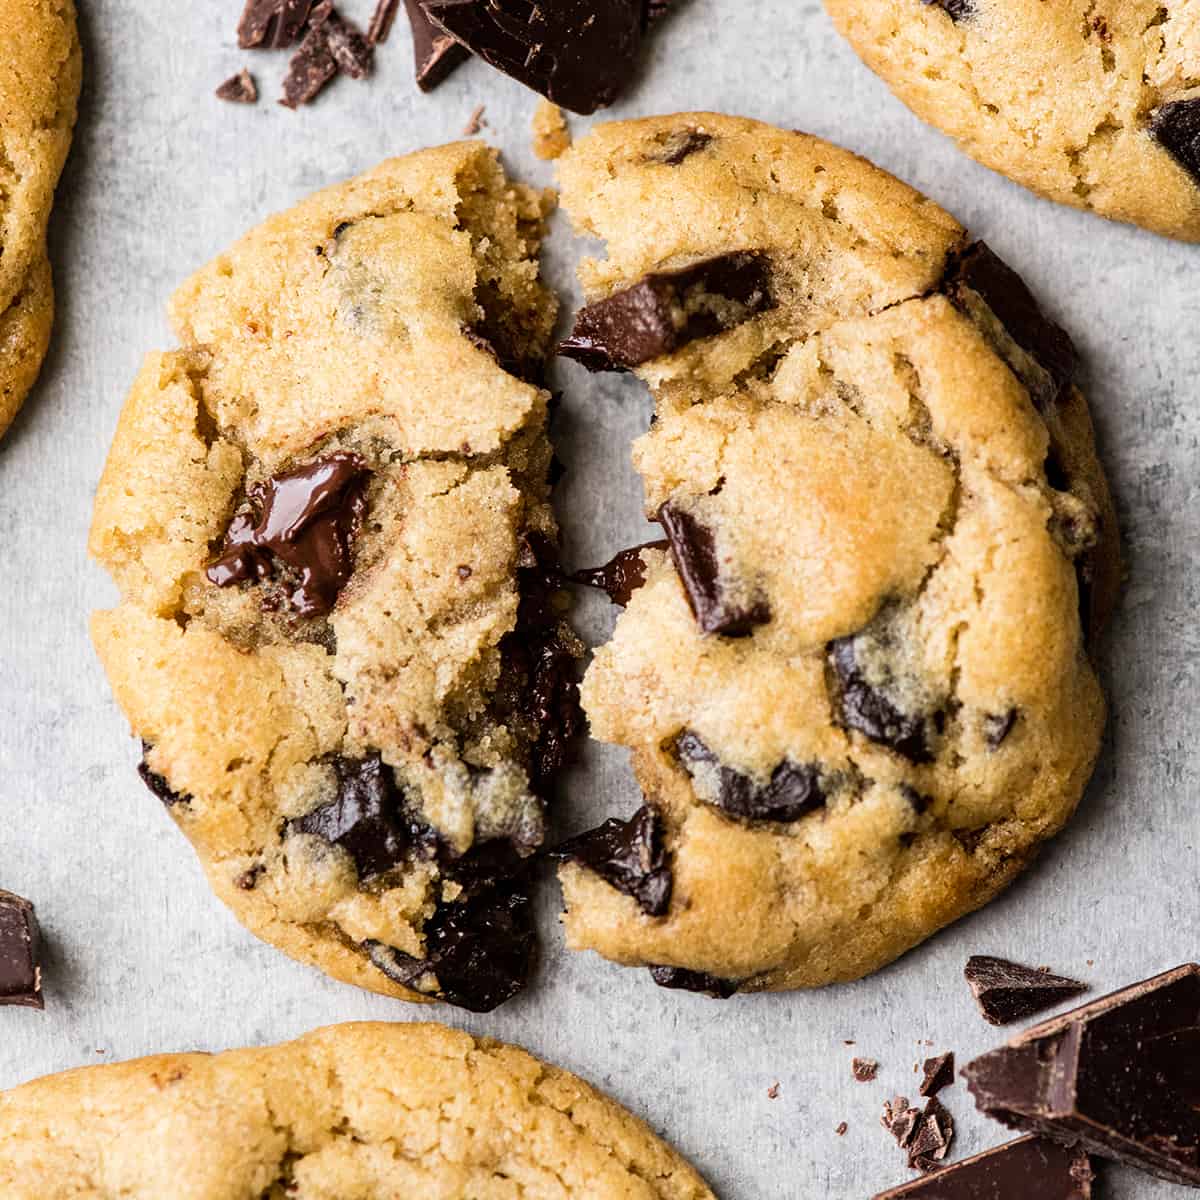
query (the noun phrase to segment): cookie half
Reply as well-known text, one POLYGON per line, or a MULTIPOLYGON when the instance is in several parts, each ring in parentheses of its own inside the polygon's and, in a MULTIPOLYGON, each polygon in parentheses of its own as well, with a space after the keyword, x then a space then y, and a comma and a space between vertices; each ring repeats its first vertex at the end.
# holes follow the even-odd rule
POLYGON ((712 1194, 692 1168, 638 1119, 586 1083, 518 1048, 435 1025, 360 1023, 325 1028, 283 1045, 210 1054, 174 1054, 76 1070, 37 1080, 0 1095, 0 1189, 7 1200, 38 1200, 69 1195, 78 1200, 235 1200, 251 1195, 269 1200, 298 1196, 592 1197, 615 1200, 711 1200, 712 1194))
POLYGON ((806 987, 864 976, 999 893, 1073 813, 1099 750, 1106 709, 1088 648, 1112 605, 1119 567, 1115 522, 1068 336, 1044 314, 1017 276, 937 206, 855 155, 805 135, 710 113, 602 125, 561 160, 562 198, 578 229, 607 243, 608 257, 582 264, 587 301, 563 350, 594 368, 634 369, 655 393, 655 422, 633 448, 650 516, 660 521, 667 547, 641 550, 642 586, 630 592, 611 641, 598 650, 581 689, 593 735, 629 749, 647 806, 561 848, 568 942, 626 964, 654 966, 657 983, 713 993, 806 987))
POLYGON ((969 155, 1045 197, 1187 241, 1200 240, 1200 12, 1193 0, 1130 0, 1102 4, 1081 0, 825 0, 833 21, 863 59, 918 116, 952 136, 969 155))
POLYGON ((537 253, 548 200, 505 179, 492 150, 467 142, 397 159, 267 221, 178 290, 170 309, 183 349, 149 355, 126 403, 97 494, 90 546, 121 589, 120 607, 93 615, 93 637, 118 701, 145 748, 142 777, 192 842, 215 891, 259 937, 347 982, 401 998, 440 998, 472 1009, 491 1009, 522 986, 534 947, 525 877, 544 835, 546 798, 577 727, 576 640, 563 619, 549 488, 548 393, 538 382, 556 305, 538 278, 537 253))
POLYGON ((81 78, 81 59, 74 8, 70 0, 0 0, 0 293, 0 435, 7 429, 35 380, 48 345, 53 316, 53 292, 46 250, 46 229, 56 185, 70 145, 81 78))

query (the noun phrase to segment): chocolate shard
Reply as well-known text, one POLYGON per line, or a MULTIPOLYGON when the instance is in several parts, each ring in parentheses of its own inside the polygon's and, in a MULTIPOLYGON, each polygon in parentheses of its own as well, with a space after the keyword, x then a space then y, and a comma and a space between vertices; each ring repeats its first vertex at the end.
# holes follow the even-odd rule
POLYGON ((1148 129, 1152 137, 1160 143, 1192 177, 1200 185, 1200 95, 1189 98, 1167 102, 1150 113, 1148 129))
POLYGON ((872 1082, 876 1079, 878 1071, 878 1064, 875 1060, 855 1057, 851 1063, 853 1079, 858 1082, 872 1082))
POLYGON ((554 0, 553 4, 531 0, 424 0, 424 9, 434 24, 489 64, 565 108, 587 115, 611 103, 633 77, 644 31, 644 0, 554 0))
POLYGON ((705 995, 714 999, 728 999, 738 991, 740 986, 739 981, 725 979, 703 972, 668 966, 650 966, 650 973, 654 983, 661 988, 682 990, 705 995))
POLYGON ((703 632, 733 637, 748 636, 754 628, 771 621, 771 610, 766 601, 753 595, 741 595, 742 590, 723 577, 714 531, 679 503, 667 501, 658 509, 658 520, 666 533, 675 566, 698 624, 703 632))
POLYGON ((954 1122, 949 1112, 934 1095, 928 1099, 908 1146, 909 1166, 927 1172, 937 1169, 937 1164, 947 1156, 954 1137, 954 1122))
POLYGON ((293 110, 311 102, 338 73, 338 65, 330 49, 327 33, 321 25, 310 28, 290 61, 282 86, 282 95, 279 103, 293 110))
POLYGON ((605 591, 612 603, 622 607, 627 606, 634 592, 644 584, 645 564, 641 556, 643 549, 668 549, 669 543, 665 540, 659 540, 628 548, 619 552, 602 567, 577 571, 569 577, 574 582, 605 591))
POLYGON ((370 879, 396 866, 403 860, 411 842, 410 828, 403 816, 390 771, 377 753, 363 759, 336 758, 333 764, 337 785, 336 798, 287 824, 288 830, 313 835, 331 845, 339 846, 350 855, 362 880, 370 879))
POLYGON ((1085 984, 1041 970, 1024 966, 994 956, 972 956, 965 967, 964 974, 984 1018, 993 1025, 1006 1025, 1026 1018, 1086 991, 1085 984))
POLYGON ((226 80, 216 88, 215 93, 216 97, 227 102, 249 104, 257 103, 258 95, 257 87, 253 78, 248 70, 244 69, 226 80))
POLYGON ((0 1006, 20 1006, 40 1009, 45 1008, 42 993, 42 973, 40 961, 41 941, 40 932, 33 904, 27 900, 10 892, 0 890, 0 1006))
POLYGON ((322 615, 332 608, 353 570, 353 547, 366 506, 365 493, 369 472, 363 460, 352 453, 338 452, 259 483, 249 490, 250 511, 238 513, 227 528, 222 553, 206 570, 207 579, 218 587, 269 579, 281 568, 286 597, 291 609, 304 616, 322 615))
POLYGON ((1039 1200, 1091 1200, 1093 1174, 1087 1153, 1030 1135, 940 1169, 935 1173, 877 1194, 873 1200, 1039 1200))
POLYGON ((167 781, 163 776, 156 773, 149 767, 146 757, 152 747, 143 740, 143 757, 137 768, 140 777, 147 787, 167 808, 171 808, 178 804, 187 804, 190 800, 189 796, 182 795, 172 789, 167 781))
POLYGON ((445 32, 434 25, 419 0, 404 0, 411 30, 414 50, 414 68, 418 87, 425 92, 431 91, 471 56, 470 51, 445 32))
POLYGON ((246 49, 258 47, 276 49, 284 48, 294 44, 306 26, 314 0, 247 0, 237 31, 239 48, 246 49))
POLYGON ((580 309, 570 336, 559 344, 558 353, 581 363, 590 371, 627 370, 676 351, 689 342, 728 330, 773 307, 768 257, 761 252, 741 251, 717 256, 678 270, 650 273, 633 286, 580 309))
POLYGON ((934 1096, 943 1089, 953 1084, 955 1071, 955 1055, 951 1052, 924 1059, 923 1068, 923 1079, 919 1089, 920 1095, 924 1097, 934 1096))
POLYGON ((1001 1048, 975 1059, 962 1071, 979 1110, 1011 1127, 1043 1134, 1133 1166, 1169 1181, 1200 1187, 1200 965, 1186 964, 1032 1027, 1001 1048))
POLYGON ((1067 332, 1047 318, 1021 277, 980 241, 951 256, 943 283, 943 290, 953 305, 974 321, 1029 392, 1036 407, 1045 412, 1072 386, 1078 365, 1078 354, 1067 332))
POLYGON ((368 27, 366 36, 369 43, 374 46, 386 42, 390 34, 399 6, 400 0, 378 0, 368 27))
POLYGON ((613 817, 597 828, 570 839, 551 852, 553 858, 574 862, 598 875, 616 889, 632 897, 647 916, 662 916, 668 911, 672 888, 672 876, 667 854, 662 820, 654 809, 647 804, 626 822, 613 817))
POLYGON ((363 34, 349 22, 333 7, 332 0, 319 0, 311 12, 310 24, 323 34, 328 52, 341 72, 355 79, 362 79, 369 75, 373 67, 373 46, 363 34))
POLYGON ((811 764, 800 764, 787 759, 777 765, 764 782, 725 765, 697 734, 690 730, 686 730, 676 738, 675 747, 680 760, 687 768, 702 799, 741 820, 791 822, 825 805, 827 798, 822 786, 819 766, 811 764))
POLYGON ((941 8, 956 23, 974 15, 976 0, 921 0, 927 6, 935 6, 941 8))

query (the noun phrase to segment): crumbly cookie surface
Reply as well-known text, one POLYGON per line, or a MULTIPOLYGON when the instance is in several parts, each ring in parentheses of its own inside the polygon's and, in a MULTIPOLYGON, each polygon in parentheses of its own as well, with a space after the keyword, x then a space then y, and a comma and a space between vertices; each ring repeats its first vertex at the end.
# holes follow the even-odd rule
POLYGON ((967 153, 1044 196, 1179 238, 1200 241, 1200 4, 1195 0, 947 0, 825 0, 833 20, 860 55, 919 116, 955 138, 967 153))
POLYGON ((533 948, 525 870, 543 835, 545 801, 576 725, 575 639, 561 618, 548 479, 547 392, 536 383, 556 304, 538 280, 537 252, 548 200, 507 180, 487 147, 465 142, 397 159, 268 221, 182 286, 170 308, 183 349, 149 355, 126 403, 97 495, 90 547, 120 586, 121 606, 93 617, 93 637, 118 701, 145 747, 142 775, 195 846, 214 890, 257 935, 338 978, 387 994, 490 1008, 521 987, 533 948))
POLYGON ((74 8, 70 0, 0 0, 0 435, 8 427, 33 383, 48 345, 53 315, 53 295, 45 244, 46 229, 55 187, 70 145, 80 85, 81 63, 74 8))
POLYGON ((575 1196, 619 1200, 707 1200, 713 1196, 693 1169, 630 1113, 577 1078, 516 1048, 430 1024, 395 1025, 367 1023, 324 1028, 284 1045, 209 1055, 178 1054, 81 1069, 41 1079, 0 1095, 0 1189, 7 1200, 238 1200, 249 1195, 269 1200, 372 1200, 471 1196, 484 1200, 555 1200, 575 1196))
POLYGON ((563 202, 579 229, 606 241, 608 256, 581 269, 588 300, 564 349, 590 365, 634 368, 655 393, 655 422, 633 448, 650 515, 660 520, 669 545, 641 551, 642 586, 630 591, 612 640, 597 651, 582 688, 593 735, 628 748, 647 807, 563 847, 568 942, 630 965, 653 965, 658 983, 714 993, 814 986, 867 974, 998 893, 1072 814, 1095 763, 1106 712, 1087 646, 1112 604, 1118 569, 1115 524, 1083 397, 1073 385, 1074 349, 1010 270, 933 204, 864 161, 811 137, 708 113, 603 125, 562 160, 563 202))

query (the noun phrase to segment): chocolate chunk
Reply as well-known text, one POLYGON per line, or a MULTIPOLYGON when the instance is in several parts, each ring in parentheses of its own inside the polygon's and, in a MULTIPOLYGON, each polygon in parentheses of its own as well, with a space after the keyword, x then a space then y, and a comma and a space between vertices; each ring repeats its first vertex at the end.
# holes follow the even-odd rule
POLYGON ((560 105, 580 114, 589 114, 611 103, 633 76, 644 30, 644 0, 554 0, 553 4, 531 0, 424 0, 424 7, 434 25, 445 31, 484 61, 560 105))
POLYGON ((669 500, 660 507, 657 518, 666 533, 675 566, 698 624, 703 632, 735 637, 749 635, 756 626, 770 622, 771 609, 763 599, 740 596, 723 580, 714 532, 686 509, 669 500))
POLYGON ((299 37, 307 22, 314 0, 248 0, 238 26, 238 46, 245 49, 258 47, 276 49, 291 46, 299 37))
POLYGON ((1112 994, 1029 1029, 1001 1048, 972 1061, 962 1072, 980 1110, 1008 1126, 1044 1134, 1177 1183, 1200 1186, 1200 970, 1200 965, 1188 964, 1112 994))
POLYGON ((714 999, 727 999, 739 990, 740 982, 720 978, 707 973, 669 966, 652 966, 649 971, 656 986, 668 989, 682 990, 705 995, 714 999))
POLYGON ((1165 103, 1151 113, 1149 121, 1149 132, 1180 164, 1196 182, 1200 184, 1200 96, 1165 103))
POLYGON ((975 13, 975 0, 921 0, 926 6, 935 5, 944 10, 955 23, 967 19, 975 13))
POLYGON ((575 360, 592 372, 629 369, 671 353, 689 342, 728 330, 773 307, 767 255, 749 250, 721 255, 678 270, 650 273, 633 286, 580 309, 570 336, 559 344, 558 354, 575 360))
POLYGON ((143 757, 137 768, 140 777, 147 787, 168 809, 178 804, 187 804, 191 797, 182 795, 172 789, 165 778, 151 770, 146 760, 146 756, 151 748, 148 743, 143 742, 143 757))
POLYGON ((279 102, 292 110, 311 102, 338 72, 338 65, 331 51, 326 31, 321 26, 310 28, 290 62, 282 86, 283 94, 279 102))
POLYGON ((399 7, 400 0, 378 0, 377 4, 368 27, 367 40, 372 45, 378 45, 384 43, 389 37, 394 20, 399 7))
POLYGON ((627 606, 634 592, 644 584, 645 566, 640 553, 645 549, 668 549, 668 541, 660 540, 622 550, 602 567, 577 571, 569 577, 574 582, 605 591, 613 603, 622 607, 627 606))
POLYGON ((338 452, 253 486, 249 491, 250 511, 236 515, 227 530, 221 555, 207 568, 206 577, 218 587, 270 578, 282 567, 285 594, 292 609, 306 617, 329 612, 353 570, 353 546, 366 506, 367 465, 355 454, 338 452))
POLYGON ((906 1147, 915 1135, 916 1128, 921 1116, 920 1110, 910 1105, 908 1097, 898 1096, 884 1102, 880 1123, 895 1139, 902 1148, 906 1147))
POLYGON ((677 166, 690 156, 703 150, 714 140, 712 135, 697 129, 682 129, 669 135, 662 144, 661 149, 652 159, 666 165, 677 166))
POLYGON ((1073 383, 1078 364, 1078 354, 1067 332, 1047 318, 1020 276, 999 259, 983 242, 976 242, 950 258, 942 289, 953 304, 974 321, 1029 392, 1037 408, 1047 411, 1073 383))
POLYGON ((744 820, 790 822, 825 805, 827 797, 822 787, 819 768, 811 764, 799 764, 787 759, 776 766, 765 783, 723 764, 697 734, 688 730, 679 735, 675 744, 678 755, 696 781, 698 794, 730 815, 744 820))
POLYGON ((425 92, 431 91, 471 56, 470 51, 445 32, 434 25, 419 0, 404 0, 411 30, 414 50, 414 67, 418 87, 425 92))
POLYGON ((984 735, 989 749, 996 750, 1004 742, 1015 725, 1018 715, 1018 711, 1014 706, 1001 714, 986 714, 983 721, 984 735))
POLYGON ((854 1079, 858 1082, 872 1082, 876 1079, 878 1071, 878 1063, 874 1060, 856 1057, 852 1061, 852 1072, 854 1079))
POLYGON ((984 1018, 993 1025, 1004 1025, 1026 1018, 1086 991, 1087 985, 1045 971, 1024 966, 993 956, 972 956, 967 963, 964 974, 984 1018))
POLYGON ((923 1065, 923 1078, 919 1091, 922 1097, 931 1097, 954 1083, 955 1063, 954 1054, 952 1052, 925 1059, 923 1065))
POLYGON ((666 17, 676 0, 646 0, 646 21, 648 26, 652 26, 666 17))
POLYGON ((311 11, 310 23, 314 29, 319 29, 324 36, 327 49, 339 70, 354 79, 361 79, 370 74, 373 66, 373 47, 363 34, 341 16, 333 6, 332 0, 320 0, 311 11))
POLYGON ((28 900, 0 889, 0 1005, 44 1008, 40 960, 41 938, 34 907, 28 900))
POLYGON ((664 831, 661 819, 653 808, 644 805, 629 821, 610 819, 597 828, 569 840, 552 851, 552 857, 572 861, 597 874, 616 889, 634 898, 645 914, 659 917, 668 911, 672 887, 672 877, 664 842, 664 831))
POLYGON ((230 102, 237 103, 252 104, 257 102, 258 94, 257 87, 253 78, 248 70, 244 69, 219 85, 215 92, 217 98, 230 102))
POLYGON ((906 1151, 910 1168, 926 1171, 935 1169, 938 1162, 946 1156, 954 1136, 954 1123, 949 1113, 936 1097, 930 1097, 923 1111, 909 1105, 907 1097, 898 1097, 885 1102, 881 1123, 894 1138, 899 1146, 906 1151))
POLYGON ((337 782, 337 793, 334 799, 288 824, 288 830, 310 834, 345 850, 354 861, 360 878, 364 881, 393 868, 403 860, 411 842, 410 829, 402 813, 390 771, 377 753, 363 759, 335 758, 333 767, 337 782))

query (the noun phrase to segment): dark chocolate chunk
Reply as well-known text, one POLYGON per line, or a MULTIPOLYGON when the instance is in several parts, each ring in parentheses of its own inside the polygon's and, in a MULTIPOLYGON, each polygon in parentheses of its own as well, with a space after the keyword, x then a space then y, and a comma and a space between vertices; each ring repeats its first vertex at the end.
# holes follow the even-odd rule
POLYGON ((540 0, 424 0, 424 7, 432 22, 483 60, 567 109, 586 115, 611 103, 633 76, 644 30, 644 0, 540 0))
POLYGON ((749 821, 768 821, 791 822, 825 805, 826 795, 822 787, 819 767, 811 764, 799 764, 787 759, 777 765, 765 782, 724 765, 696 733, 688 730, 680 734, 675 743, 677 754, 694 778, 717 777, 716 796, 702 795, 703 799, 732 816, 749 821))
POLYGON ((146 756, 151 748, 148 743, 143 742, 143 757, 137 768, 140 777, 150 791, 169 809, 178 804, 187 804, 191 797, 182 795, 172 789, 165 778, 151 770, 146 760, 146 756))
POLYGON ((730 596, 730 589, 722 579, 714 532, 686 509, 671 500, 659 507, 658 519, 666 533, 675 566, 698 624, 703 632, 735 637, 749 635, 755 627, 770 622, 772 612, 765 600, 730 596))
POLYGON ((1091 1200, 1093 1174, 1087 1153, 1030 1135, 940 1169, 935 1173, 876 1195, 873 1200, 1091 1200))
POLYGON ((653 160, 671 166, 677 166, 690 156, 703 150, 713 141, 713 135, 694 129, 682 129, 669 135, 664 141, 659 152, 653 156, 653 160))
POLYGON ((597 828, 569 840, 552 851, 552 857, 575 862, 598 875, 618 890, 634 898, 648 916, 661 916, 668 910, 672 887, 672 876, 664 841, 664 832, 661 819, 653 808, 644 805, 629 821, 610 819, 597 828))
POLYGON ((972 956, 967 963, 964 974, 984 1018, 993 1025, 1004 1025, 1026 1018, 1086 991, 1085 984, 1041 970, 1024 966, 993 956, 972 956))
POLYGON ((34 907, 28 900, 0 889, 0 1006, 22 1006, 40 1009, 44 1007, 40 961, 41 939, 34 907))
POLYGON ((982 242, 977 242, 951 257, 943 284, 944 293, 958 309, 972 318, 1029 392, 1037 408, 1047 411, 1073 383, 1078 364, 1078 354, 1067 332, 1047 318, 1020 276, 1004 263, 982 242), (990 325, 994 322, 1013 345, 1009 345, 990 325), (979 306, 991 313, 992 322, 979 306))
POLYGON ((1012 730, 1017 720, 1018 710, 1014 707, 1002 713, 985 715, 983 722, 985 739, 990 750, 996 750, 1002 745, 1012 730))
POLYGON ((238 28, 238 43, 241 48, 246 49, 258 47, 276 49, 291 46, 299 37, 307 23, 313 0, 247 0, 238 28))
POLYGON ((1196 182, 1200 184, 1200 96, 1165 103, 1151 113, 1149 121, 1149 132, 1180 164, 1196 182))
POLYGON ((853 1078, 858 1082, 872 1082, 876 1079, 878 1071, 878 1063, 874 1060, 856 1057, 851 1062, 853 1078))
POLYGON ((253 78, 247 69, 243 69, 219 85, 215 91, 216 98, 235 103, 252 104, 257 102, 258 94, 257 87, 253 78))
POLYGON ((353 547, 366 505, 365 493, 369 470, 356 454, 337 452, 253 486, 249 491, 250 511, 235 516, 227 530, 221 555, 206 570, 207 579, 219 587, 269 578, 281 567, 289 606, 305 617, 329 612, 353 570, 353 547))
POLYGON ((368 39, 333 7, 332 0, 322 0, 313 7, 310 19, 311 26, 323 33, 328 51, 340 71, 354 79, 361 79, 370 74, 373 66, 373 48, 368 39))
POLYGON ((682 990, 705 995, 714 999, 727 999, 739 991, 740 981, 726 980, 704 972, 669 966, 652 966, 649 971, 656 986, 668 989, 682 990))
POLYGON ((282 86, 282 96, 279 102, 284 106, 294 110, 311 102, 338 72, 338 65, 330 49, 328 38, 324 28, 317 26, 309 29, 304 39, 290 61, 282 86))
POLYGON ((926 1097, 934 1095, 954 1083, 955 1063, 954 1053, 951 1052, 925 1059, 923 1065, 923 1078, 919 1091, 921 1096, 926 1097))
POLYGON ((378 0, 367 30, 367 40, 372 45, 378 45, 387 41, 401 0, 378 0))
POLYGON ((574 582, 605 591, 613 603, 622 607, 627 606, 634 592, 644 584, 645 566, 640 553, 645 549, 668 549, 669 543, 665 540, 660 540, 622 550, 602 567, 577 571, 569 577, 574 582))
POLYGON ((903 1149, 907 1146, 915 1135, 916 1128, 921 1116, 920 1110, 910 1105, 908 1097, 898 1096, 884 1102, 880 1123, 894 1138, 903 1149))
POLYGON ((975 13, 975 0, 921 0, 926 6, 935 5, 944 10, 953 21, 957 22, 967 19, 975 13))
POLYGON ((773 307, 767 255, 747 250, 721 255, 678 270, 651 273, 631 287, 580 309, 570 336, 559 344, 558 354, 578 361, 590 371, 625 370, 674 352, 687 343, 728 330, 773 307))
POLYGON ((345 850, 354 861, 360 878, 366 880, 393 868, 403 860, 411 841, 409 826, 402 812, 390 770, 377 753, 363 759, 336 758, 332 764, 338 785, 335 798, 288 824, 288 829, 312 835, 345 850))
POLYGON ((404 0, 411 30, 414 50, 414 66, 417 85, 423 92, 431 91, 471 56, 470 51, 445 32, 433 24, 419 0, 404 0))

